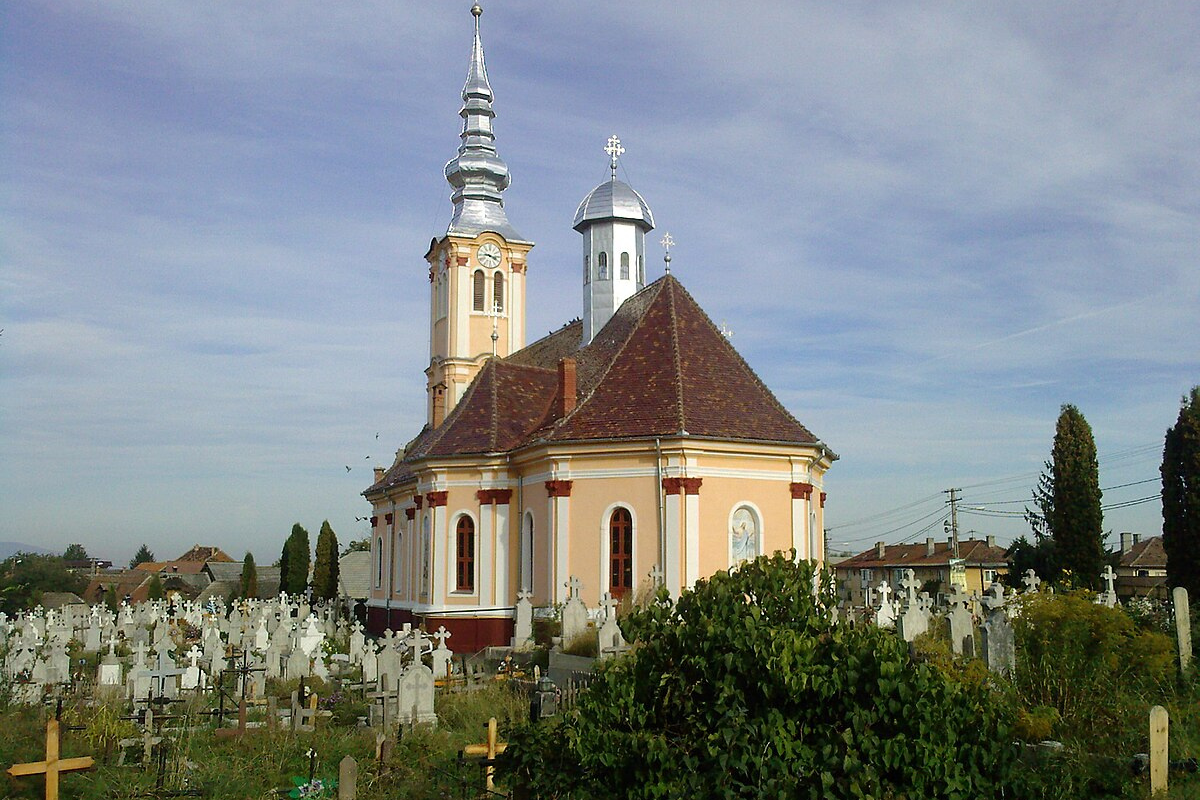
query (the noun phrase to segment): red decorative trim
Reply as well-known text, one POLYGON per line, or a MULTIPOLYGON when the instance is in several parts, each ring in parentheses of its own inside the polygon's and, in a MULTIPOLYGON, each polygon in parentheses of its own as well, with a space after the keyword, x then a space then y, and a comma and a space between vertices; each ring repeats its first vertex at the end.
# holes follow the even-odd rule
POLYGON ((820 508, 824 508, 826 503, 827 493, 822 491, 820 494, 820 508))
POLYGON ((510 502, 512 491, 511 489, 482 489, 477 491, 476 496, 478 501, 481 505, 490 504, 499 504, 506 505, 510 502))
POLYGON ((416 508, 409 508, 405 509, 405 513, 406 519, 411 521, 415 518, 416 508))
POLYGON ((457 256, 456 259, 457 266, 462 267, 467 266, 468 262, 468 256, 457 256))
POLYGON ((444 491, 436 491, 427 493, 426 498, 431 508, 447 506, 448 491, 442 490, 444 491))
POLYGON ((682 486, 682 478, 662 478, 662 488, 667 495, 676 495, 680 494, 682 486))
POLYGON ((681 478, 679 480, 685 495, 698 495, 700 492, 700 488, 703 478, 681 478))
POLYGON ((378 524, 378 516, 371 516, 370 520, 370 524, 372 528, 376 527, 378 524))
POLYGON ((393 525, 394 516, 395 515, 391 512, 385 514, 385 524, 389 526, 393 525))
POLYGON ((546 489, 550 497, 570 497, 573 482, 570 480, 550 480, 545 482, 546 489))
POLYGON ((814 486, 810 483, 794 482, 790 484, 791 499, 801 499, 806 500, 810 499, 814 486))
POLYGON ((416 509, 420 509, 423 507, 424 497, 419 494, 414 494, 413 499, 416 509))

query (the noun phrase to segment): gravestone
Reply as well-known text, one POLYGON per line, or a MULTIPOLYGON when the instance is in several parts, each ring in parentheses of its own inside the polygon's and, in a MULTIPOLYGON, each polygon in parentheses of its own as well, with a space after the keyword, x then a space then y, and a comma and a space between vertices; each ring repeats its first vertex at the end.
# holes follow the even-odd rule
POLYGON ((874 612, 874 622, 878 627, 887 628, 893 627, 896 619, 896 611, 891 599, 892 588, 884 579, 879 585, 877 589, 879 600, 879 605, 874 612))
POLYGON ((450 665, 453 654, 446 646, 445 641, 453 635, 441 625, 431 636, 439 641, 432 653, 432 671, 435 679, 444 679, 448 677, 450 672, 450 665))
POLYGON ((599 643, 598 652, 601 659, 608 658, 621 653, 628 649, 617 621, 616 606, 616 600, 607 592, 603 595, 602 606, 605 617, 598 635, 599 643))
POLYGON ((517 595, 518 599, 514 610, 515 626, 512 647, 516 650, 528 650, 534 645, 532 628, 533 610, 531 600, 532 594, 523 588, 517 595))
POLYGON ((432 670, 421 661, 421 652, 424 641, 420 631, 413 628, 411 637, 406 643, 412 650, 412 662, 400 677, 398 684, 398 720, 403 724, 416 724, 425 723, 436 725, 437 719, 434 709, 434 676, 432 670))
POLYGON ((992 672, 1007 676, 1015 669, 1015 644, 1013 627, 1004 611, 997 609, 989 613, 981 628, 981 647, 985 663, 992 672))
POLYGON ((953 653, 974 657, 974 636, 972 615, 968 608, 970 599, 956 583, 949 599, 950 607, 947 620, 953 653))
POLYGON ((588 626, 588 610, 580 598, 579 593, 582 584, 577 577, 572 576, 566 585, 569 592, 569 597, 562 610, 561 636, 564 647, 568 646, 576 639, 586 634, 588 626))
POLYGON ((1178 645, 1180 672, 1185 677, 1191 673, 1192 647, 1188 591, 1185 587, 1175 587, 1172 592, 1174 614, 1178 645))
POLYGON ((1027 569, 1023 578, 1022 579, 1022 583, 1025 587, 1025 592, 1030 593, 1037 592, 1041 582, 1033 569, 1027 569))
POLYGON ((1096 602, 1109 608, 1114 608, 1117 604, 1117 596, 1114 587, 1114 583, 1116 576, 1113 571, 1111 565, 1106 565, 1104 571, 1101 576, 1105 583, 1106 587, 1104 591, 1098 594, 1096 602))

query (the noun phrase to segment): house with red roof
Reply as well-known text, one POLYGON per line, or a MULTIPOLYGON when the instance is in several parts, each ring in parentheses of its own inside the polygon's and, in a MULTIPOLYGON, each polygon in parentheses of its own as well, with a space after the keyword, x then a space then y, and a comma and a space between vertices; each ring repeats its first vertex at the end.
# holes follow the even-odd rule
POLYGON ((877 602, 877 593, 881 584, 886 582, 892 592, 900 592, 906 570, 913 570, 915 578, 932 597, 949 592, 955 583, 968 593, 984 593, 990 585, 1008 572, 1006 549, 997 546, 993 535, 983 539, 967 539, 958 541, 956 553, 953 538, 937 542, 930 536, 923 542, 889 545, 879 541, 870 549, 836 563, 835 572, 841 596, 854 606, 872 605, 877 602))
POLYGON ((579 276, 583 314, 535 343, 525 342, 526 293, 533 243, 514 230, 501 197, 510 177, 495 148, 491 86, 485 71, 478 15, 463 100, 461 146, 445 169, 454 210, 445 233, 433 239, 427 252, 430 321, 426 424, 363 493, 371 506, 372 546, 369 574, 368 627, 376 632, 408 623, 450 629, 456 651, 510 643, 517 597, 528 596, 536 607, 563 603, 574 585, 589 608, 662 584, 675 596, 697 580, 765 553, 794 550, 797 558, 824 560, 824 475, 838 456, 785 408, 671 272, 668 234, 664 276, 647 281, 646 234, 655 227, 649 204, 616 176, 622 144, 613 136, 605 147, 612 176, 584 196, 572 225, 582 237, 581 259, 569 272, 579 276))

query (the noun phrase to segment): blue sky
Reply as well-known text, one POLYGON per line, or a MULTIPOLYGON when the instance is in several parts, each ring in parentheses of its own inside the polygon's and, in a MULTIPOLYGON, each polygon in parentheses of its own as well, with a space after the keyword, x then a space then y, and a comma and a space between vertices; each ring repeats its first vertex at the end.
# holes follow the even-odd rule
MULTIPOLYGON (((496 101, 498 146, 514 177, 505 199, 512 224, 533 241, 528 288, 530 340, 580 313, 577 234, 569 227, 578 200, 607 175, 604 140, 616 132, 627 147, 620 175, 642 193, 675 242, 673 270, 795 415, 842 456, 828 477, 830 542, 837 548, 941 534, 942 489, 960 485, 968 508, 961 527, 1009 539, 1025 530, 1019 512, 1048 453, 1060 404, 1076 403, 1095 429, 1108 505, 1155 495, 1162 436, 1200 372, 1200 129, 1200 15, 1190 3, 804 4, 496 2, 485 3, 482 32, 496 101)), ((422 423, 428 353, 424 251, 451 217, 443 164, 454 155, 471 33, 470 2, 146 3, 63 0, 4 4, 0 13, 0 537, 57 549, 81 540, 94 554, 124 560, 144 540, 163 558, 202 541, 270 563, 295 520, 315 531, 327 517, 342 539, 364 535, 362 489, 422 423)), ((1106 512, 1105 529, 1157 533, 1162 519, 1154 501, 1106 512)))

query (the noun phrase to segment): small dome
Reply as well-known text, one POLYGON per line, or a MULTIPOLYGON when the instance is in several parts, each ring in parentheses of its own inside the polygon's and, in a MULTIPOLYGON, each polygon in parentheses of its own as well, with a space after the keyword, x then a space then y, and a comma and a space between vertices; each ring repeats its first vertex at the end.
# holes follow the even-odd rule
POLYGON ((653 216, 645 200, 628 185, 615 178, 598 186, 587 195, 579 206, 574 218, 573 228, 580 232, 592 222, 614 219, 635 221, 645 232, 654 228, 653 216))

